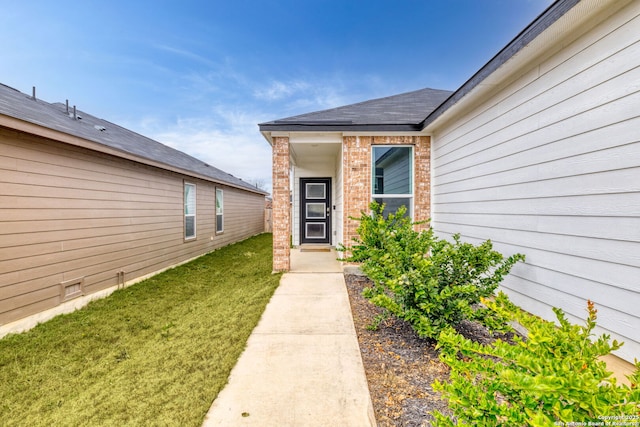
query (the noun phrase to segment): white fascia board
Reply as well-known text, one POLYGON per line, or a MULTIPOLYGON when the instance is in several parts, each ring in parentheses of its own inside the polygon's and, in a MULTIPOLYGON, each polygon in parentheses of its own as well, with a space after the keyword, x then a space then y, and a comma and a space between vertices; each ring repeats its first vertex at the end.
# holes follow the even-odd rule
POLYGON ((407 131, 401 132, 369 131, 365 131, 343 132, 342 135, 345 136, 426 136, 430 134, 428 131, 424 130, 422 131, 407 131))
POLYGON ((273 138, 272 132, 266 131, 262 131, 260 132, 267 142, 272 146, 273 146, 273 138))
POLYGON ((290 143, 311 143, 315 144, 330 143, 342 143, 342 132, 289 132, 288 135, 290 143))
POLYGON ((280 131, 267 131, 262 133, 269 133, 272 138, 275 137, 288 137, 290 136, 290 132, 280 131))

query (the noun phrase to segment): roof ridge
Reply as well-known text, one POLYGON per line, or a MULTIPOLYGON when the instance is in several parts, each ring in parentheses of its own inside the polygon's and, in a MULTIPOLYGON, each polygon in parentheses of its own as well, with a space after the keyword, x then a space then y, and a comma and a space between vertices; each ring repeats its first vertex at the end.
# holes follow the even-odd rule
POLYGON ((260 131, 385 131, 412 132, 422 130, 419 126, 426 116, 454 92, 442 89, 434 89, 429 87, 393 95, 371 99, 355 103, 299 115, 259 124, 260 131))
MULTIPOLYGON (((318 113, 326 113, 351 107, 360 106, 365 104, 369 104, 413 94, 426 91, 445 92, 454 93, 452 91, 427 87, 425 88, 409 91, 397 94, 380 97, 357 102, 321 110, 317 110, 285 118, 277 119, 273 121, 263 123, 261 124, 274 123, 288 123, 296 121, 295 119, 299 117, 311 115, 318 113)), ((342 122, 339 120, 328 120, 328 122, 342 122)), ((351 123, 354 121, 344 120, 342 121, 351 123)))
POLYGON ((0 83, 0 93, 5 92, 5 96, 0 98, 0 114, 5 115, 84 139, 139 158, 142 162, 149 161, 156 166, 163 165, 171 168, 175 168, 182 173, 255 192, 266 193, 247 182, 178 149, 105 119, 100 118, 83 110, 75 109, 76 116, 65 112, 67 104, 59 102, 51 103, 38 98, 34 101, 32 97, 17 90, 0 83), (12 89, 15 93, 7 91, 12 89))
POLYGON ((23 93, 17 89, 14 88, 5 84, 1 83, 0 82, 0 86, 2 86, 8 89, 10 89, 19 93, 23 93))

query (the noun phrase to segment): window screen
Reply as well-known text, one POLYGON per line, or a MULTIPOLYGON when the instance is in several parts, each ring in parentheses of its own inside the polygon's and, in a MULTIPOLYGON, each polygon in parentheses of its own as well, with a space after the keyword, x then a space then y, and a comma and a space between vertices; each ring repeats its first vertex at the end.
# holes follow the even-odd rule
POLYGON ((222 232, 224 228, 223 223, 224 218, 223 207, 223 189, 216 189, 216 232, 222 232))
POLYGON ((196 238, 196 188, 195 184, 184 183, 184 212, 185 218, 184 222, 185 226, 185 238, 187 239, 196 238))

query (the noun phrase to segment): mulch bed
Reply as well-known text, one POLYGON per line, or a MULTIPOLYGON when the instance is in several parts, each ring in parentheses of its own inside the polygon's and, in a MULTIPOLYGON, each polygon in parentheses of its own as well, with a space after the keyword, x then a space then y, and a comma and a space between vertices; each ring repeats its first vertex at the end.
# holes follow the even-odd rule
MULTIPOLYGON (((433 419, 429 411, 438 410, 445 414, 451 414, 446 401, 441 398, 439 393, 432 389, 431 384, 436 380, 448 381, 449 367, 439 360, 435 341, 419 338, 410 325, 394 317, 382 321, 376 331, 367 329, 381 310, 366 300, 362 295, 363 288, 371 285, 371 281, 365 276, 354 274, 344 274, 352 312, 375 414, 379 427, 417 427, 430 426, 433 419)), ((461 334, 473 340, 484 343, 493 341, 491 334, 480 325, 465 321, 458 329, 461 334)))

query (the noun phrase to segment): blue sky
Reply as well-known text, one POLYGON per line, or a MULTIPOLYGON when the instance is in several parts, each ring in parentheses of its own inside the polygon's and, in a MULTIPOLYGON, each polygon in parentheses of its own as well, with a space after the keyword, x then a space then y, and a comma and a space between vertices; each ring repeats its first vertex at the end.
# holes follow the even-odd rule
POLYGON ((68 101, 79 109, 128 128, 186 152, 246 180, 264 182, 270 189, 271 173, 271 154, 269 145, 259 133, 257 123, 424 88, 456 90, 553 1, 547 0, 288 0, 281 1, 209 0, 104 1, 64 2, 36 0, 4 2, 0 16, 0 82, 29 94, 35 85, 38 97, 52 103, 68 101))

